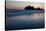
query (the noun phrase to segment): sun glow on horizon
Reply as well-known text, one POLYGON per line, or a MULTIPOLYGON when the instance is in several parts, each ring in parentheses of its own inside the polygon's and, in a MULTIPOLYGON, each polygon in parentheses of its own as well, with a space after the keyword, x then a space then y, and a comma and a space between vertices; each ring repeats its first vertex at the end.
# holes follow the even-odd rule
POLYGON ((6 4, 6 8, 11 9, 24 9, 25 7, 31 5, 29 6, 34 6, 34 8, 39 8, 37 7, 45 9, 44 8, 44 3, 36 2, 29 2, 17 1, 7 1, 6 4))

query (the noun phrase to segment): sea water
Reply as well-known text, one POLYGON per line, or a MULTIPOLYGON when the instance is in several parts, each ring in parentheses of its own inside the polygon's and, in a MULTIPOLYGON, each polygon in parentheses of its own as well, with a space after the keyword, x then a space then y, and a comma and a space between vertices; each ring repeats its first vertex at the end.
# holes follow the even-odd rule
POLYGON ((6 12, 6 27, 7 31, 9 29, 13 30, 16 29, 31 29, 40 28, 44 28, 44 10, 19 10, 11 9, 7 9, 6 12))

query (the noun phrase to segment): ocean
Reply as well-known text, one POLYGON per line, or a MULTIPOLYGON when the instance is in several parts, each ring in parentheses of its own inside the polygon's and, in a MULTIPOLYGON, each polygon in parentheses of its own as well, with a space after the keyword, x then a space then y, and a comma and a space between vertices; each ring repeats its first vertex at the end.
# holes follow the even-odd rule
POLYGON ((10 9, 6 9, 6 30, 13 30, 26 29, 35 29, 40 28, 44 28, 44 10, 20 10, 10 9))

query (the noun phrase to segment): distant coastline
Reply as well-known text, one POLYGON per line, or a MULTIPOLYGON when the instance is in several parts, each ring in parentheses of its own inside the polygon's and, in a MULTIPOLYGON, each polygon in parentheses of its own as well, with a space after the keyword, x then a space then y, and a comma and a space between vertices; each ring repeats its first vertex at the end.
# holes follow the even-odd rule
POLYGON ((35 6, 27 6, 23 9, 28 10, 45 10, 41 8, 40 7, 36 8, 33 7, 35 6))

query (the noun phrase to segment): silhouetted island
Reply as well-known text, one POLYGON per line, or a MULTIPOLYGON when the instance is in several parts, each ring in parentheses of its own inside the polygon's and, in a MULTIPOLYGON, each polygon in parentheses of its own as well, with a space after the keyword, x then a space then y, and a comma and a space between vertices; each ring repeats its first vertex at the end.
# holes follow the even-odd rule
POLYGON ((34 6, 27 6, 26 5, 25 10, 43 10, 45 9, 41 9, 38 7, 39 8, 34 8, 34 6))

